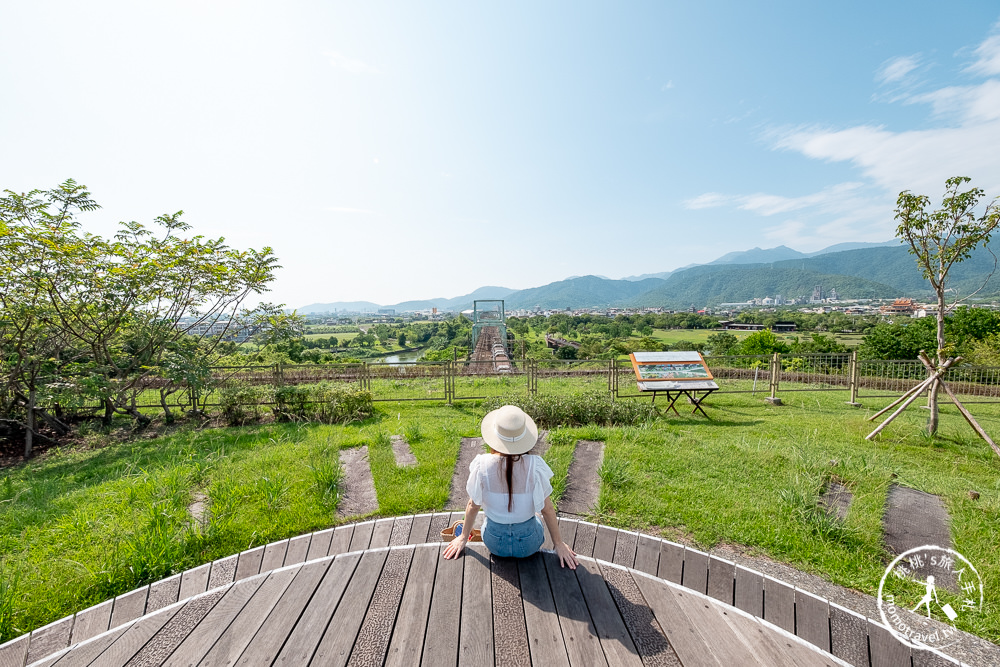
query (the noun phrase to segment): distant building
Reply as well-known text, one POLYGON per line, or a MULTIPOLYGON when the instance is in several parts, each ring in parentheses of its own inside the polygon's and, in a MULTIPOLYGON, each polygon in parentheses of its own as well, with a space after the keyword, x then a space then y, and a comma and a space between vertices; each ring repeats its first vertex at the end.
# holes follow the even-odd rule
POLYGON ((880 307, 880 312, 884 315, 902 314, 903 315, 912 316, 917 308, 913 300, 908 298, 898 298, 890 305, 880 307))
POLYGON ((830 293, 828 299, 831 301, 837 301, 839 300, 839 296, 835 288, 831 288, 830 293))
POLYGON ((823 291, 821 285, 815 285, 812 296, 810 299, 810 303, 818 303, 822 302, 823 298, 823 291))
POLYGON ((395 308, 379 308, 377 312, 380 315, 395 315, 396 313, 395 308))

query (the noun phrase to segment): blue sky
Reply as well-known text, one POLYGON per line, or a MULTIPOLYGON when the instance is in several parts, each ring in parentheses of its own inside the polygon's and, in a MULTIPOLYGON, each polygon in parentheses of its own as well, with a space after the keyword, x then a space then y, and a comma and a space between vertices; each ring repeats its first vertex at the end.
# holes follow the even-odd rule
POLYGON ((86 184, 104 208, 83 218, 87 229, 109 234, 118 220, 146 221, 181 208, 198 233, 225 237, 234 247, 274 247, 283 267, 268 299, 295 307, 315 302, 366 300, 387 304, 412 299, 458 296, 486 284, 522 289, 585 273, 618 277, 669 270, 746 248, 785 245, 807 252, 845 241, 884 241, 892 238, 894 198, 905 188, 940 199, 945 177, 967 174, 992 197, 1000 193, 1000 7, 994 2, 771 3, 713 2, 585 3, 187 2, 6 2, 0 10, 0 188, 22 191, 53 186, 69 177, 86 184))

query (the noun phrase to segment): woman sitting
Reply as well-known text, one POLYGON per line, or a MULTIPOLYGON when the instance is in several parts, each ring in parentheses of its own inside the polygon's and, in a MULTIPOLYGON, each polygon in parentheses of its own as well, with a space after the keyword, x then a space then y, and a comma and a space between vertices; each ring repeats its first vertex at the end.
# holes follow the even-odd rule
POLYGON ((544 530, 536 512, 540 513, 551 536, 561 565, 575 569, 577 564, 574 552, 562 541, 554 507, 550 498, 552 471, 540 456, 527 454, 537 442, 537 428, 532 419, 519 408, 507 405, 487 414, 481 425, 482 436, 491 451, 477 456, 471 463, 467 488, 470 498, 466 507, 463 530, 444 550, 444 559, 457 558, 464 550, 479 510, 483 508, 486 517, 481 531, 483 542, 492 554, 503 557, 525 557, 537 553, 544 541, 544 530))

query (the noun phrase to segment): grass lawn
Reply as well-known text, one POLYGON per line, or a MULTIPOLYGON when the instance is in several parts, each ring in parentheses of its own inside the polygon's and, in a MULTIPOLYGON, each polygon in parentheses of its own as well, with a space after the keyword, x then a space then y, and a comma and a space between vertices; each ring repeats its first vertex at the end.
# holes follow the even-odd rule
POLYGON ((316 334, 304 334, 303 337, 306 340, 315 340, 320 338, 327 339, 331 337, 337 338, 339 344, 342 346, 359 335, 360 335, 360 332, 350 332, 348 333, 316 334))
MULTIPOLYGON (((381 516, 439 510, 446 500, 461 437, 477 435, 483 410, 471 402, 461 404, 378 403, 376 415, 364 423, 341 426, 281 424, 214 430, 182 430, 168 436, 109 445, 107 437, 92 435, 83 445, 52 452, 25 465, 0 472, 0 641, 28 631, 109 597, 208 560, 335 523, 338 450, 368 444, 381 516), (420 464, 412 468, 395 467, 389 435, 405 433, 420 464), (198 493, 207 496, 208 514, 199 526, 189 520, 186 509, 198 493)), ((873 444, 862 439, 874 426, 864 418, 889 401, 877 398, 861 409, 845 406, 846 392, 783 393, 784 406, 772 406, 746 394, 714 394, 706 405, 711 418, 665 416, 637 428, 553 428, 547 459, 555 473, 556 496, 562 491, 576 439, 603 439, 607 444, 595 521, 683 540, 707 548, 724 542, 790 564, 851 588, 874 594, 890 557, 882 543, 881 516, 891 482, 942 496, 951 515, 954 547, 980 569, 987 597, 981 617, 960 616, 960 627, 998 643, 1000 636, 1000 459, 973 434, 954 408, 943 408, 941 438, 930 439, 920 433, 927 412, 911 408, 873 444), (831 520, 816 506, 819 492, 834 477, 851 489, 855 500, 844 524, 831 520), (982 494, 972 501, 969 490, 982 494)), ((987 432, 1000 435, 1000 406, 971 405, 987 432)), ((958 599, 945 593, 941 598, 957 608, 958 599)))

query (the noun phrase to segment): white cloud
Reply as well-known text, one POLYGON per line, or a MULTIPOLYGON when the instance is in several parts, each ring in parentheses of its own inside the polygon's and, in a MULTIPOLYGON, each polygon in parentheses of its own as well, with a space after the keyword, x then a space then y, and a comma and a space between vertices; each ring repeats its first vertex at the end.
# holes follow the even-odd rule
POLYGON ((670 80, 661 86, 661 91, 665 91, 674 88, 674 84, 672 80, 670 80))
POLYGON ((881 84, 897 83, 903 80, 914 70, 920 65, 920 58, 919 54, 908 56, 901 56, 889 59, 882 64, 876 74, 876 80, 881 84))
POLYGON ((992 34, 982 43, 976 48, 975 53, 978 59, 966 69, 967 71, 988 76, 1000 74, 1000 21, 993 25, 992 34))
POLYGON ((731 203, 733 199, 731 196, 718 193, 709 192, 683 202, 683 206, 688 209, 694 210, 719 207, 731 203))
POLYGON ((338 52, 333 52, 327 51, 322 54, 328 58, 331 65, 335 68, 344 70, 352 74, 375 74, 379 73, 379 69, 360 60, 346 56, 338 52))

